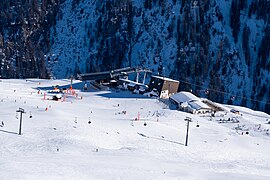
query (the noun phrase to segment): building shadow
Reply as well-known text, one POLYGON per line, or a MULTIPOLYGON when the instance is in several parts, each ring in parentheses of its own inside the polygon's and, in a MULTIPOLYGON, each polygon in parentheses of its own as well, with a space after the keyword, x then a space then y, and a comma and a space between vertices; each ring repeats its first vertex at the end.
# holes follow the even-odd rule
MULTIPOLYGON (((40 87, 33 88, 33 89, 45 91, 52 90, 57 86, 58 89, 64 89, 62 90, 69 89, 70 89, 70 84, 62 85, 58 85, 56 82, 54 86, 47 86, 43 87, 45 86, 42 87, 38 86, 40 87)), ((84 82, 76 82, 78 83, 73 83, 72 85, 72 89, 77 90, 83 90, 84 86, 84 82)), ((93 89, 92 91, 94 91, 93 89)))
POLYGON ((128 91, 118 91, 120 92, 112 91, 108 92, 108 90, 106 93, 102 93, 97 95, 102 97, 109 98, 118 98, 133 99, 149 99, 150 97, 145 96, 141 94, 133 94, 132 92, 128 91))

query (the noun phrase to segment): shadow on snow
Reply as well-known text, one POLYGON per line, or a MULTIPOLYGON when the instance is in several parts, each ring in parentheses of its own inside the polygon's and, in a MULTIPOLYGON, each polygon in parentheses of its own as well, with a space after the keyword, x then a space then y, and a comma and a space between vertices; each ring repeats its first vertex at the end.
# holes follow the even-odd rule
MULTIPOLYGON (((70 88, 70 84, 64 85, 58 85, 57 82, 54 86, 50 86, 40 87, 33 88, 33 89, 40 90, 44 91, 53 90, 55 86, 58 86, 58 89, 68 89, 70 88)), ((73 83, 72 85, 72 89, 75 90, 79 90, 83 92, 94 92, 97 91, 91 88, 90 90, 83 90, 84 86, 84 82, 76 82, 78 83, 73 83)))
POLYGON ((121 91, 117 92, 113 91, 109 91, 108 93, 108 91, 105 93, 99 94, 97 95, 102 97, 109 98, 124 98, 129 99, 127 98, 136 99, 148 99, 151 98, 140 94, 133 94, 129 91, 121 91))
POLYGON ((157 137, 154 137, 148 136, 142 133, 136 133, 139 135, 146 138, 154 139, 168 142, 177 144, 181 145, 185 145, 184 144, 179 142, 166 139, 157 137))
POLYGON ((12 134, 16 134, 17 135, 19 133, 15 132, 3 130, 0 130, 0 132, 2 132, 12 134))

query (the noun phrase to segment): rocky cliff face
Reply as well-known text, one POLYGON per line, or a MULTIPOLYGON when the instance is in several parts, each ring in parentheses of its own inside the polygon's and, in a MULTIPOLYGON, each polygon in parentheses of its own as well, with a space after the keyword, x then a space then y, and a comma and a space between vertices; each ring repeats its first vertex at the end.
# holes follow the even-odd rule
POLYGON ((266 0, 205 0, 193 1, 181 0, 108 0, 104 1, 98 0, 48 0, 10 1, 4 0, 5 5, 1 5, 0 38, 1 77, 40 77, 53 76, 57 78, 65 78, 78 73, 93 72, 128 66, 143 66, 151 69, 157 74, 164 74, 169 77, 180 80, 181 84, 181 90, 191 90, 196 94, 219 102, 242 105, 270 112, 270 60, 269 56, 270 48, 270 27, 269 23, 270 15, 270 2, 266 0))

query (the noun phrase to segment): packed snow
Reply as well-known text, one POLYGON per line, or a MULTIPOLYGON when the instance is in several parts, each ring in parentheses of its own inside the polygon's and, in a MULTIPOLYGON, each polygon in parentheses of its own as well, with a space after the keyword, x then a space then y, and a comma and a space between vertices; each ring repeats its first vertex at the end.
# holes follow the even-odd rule
POLYGON ((241 107, 221 105, 225 111, 213 114, 195 115, 171 109, 165 104, 157 99, 125 91, 112 90, 107 88, 98 89, 93 85, 87 90, 83 90, 84 84, 79 81, 73 81, 73 90, 63 94, 60 100, 54 101, 49 93, 57 84, 59 88, 69 88, 70 80, 42 80, 38 79, 16 80, 10 80, 2 79, 0 83, 0 174, 1 179, 122 179, 230 179, 270 179, 270 158, 269 154, 270 146, 270 115, 241 107), (193 118, 189 125, 188 146, 185 146, 187 124, 185 117, 193 118), (20 117, 19 108, 23 108, 25 112, 22 116, 22 134, 18 136, 20 117), (232 109, 238 110, 232 113, 232 109))

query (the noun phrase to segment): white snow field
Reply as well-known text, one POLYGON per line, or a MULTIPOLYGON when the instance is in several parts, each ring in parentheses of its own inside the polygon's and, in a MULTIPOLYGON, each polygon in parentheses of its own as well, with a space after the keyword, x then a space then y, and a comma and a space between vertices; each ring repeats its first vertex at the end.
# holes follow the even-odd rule
POLYGON ((218 117, 203 116, 190 114, 174 110, 170 110, 167 106, 155 99, 133 94, 125 91, 115 92, 107 90, 97 90, 92 86, 87 92, 82 90, 84 84, 76 80, 73 85, 76 95, 67 94, 64 101, 57 101, 47 100, 48 96, 44 99, 44 93, 56 86, 69 88, 69 80, 41 80, 37 79, 17 80, 11 80, 1 79, 0 84, 0 180, 21 179, 29 179, 33 180, 46 179, 71 179, 78 180, 83 179, 87 180, 110 179, 122 180, 131 179, 137 180, 162 179, 211 179, 215 180, 230 179, 270 179, 270 141, 269 130, 270 126, 267 122, 270 116, 261 112, 257 112, 241 107, 232 107, 223 105, 228 111, 232 108, 239 110, 242 116, 228 112, 224 112, 218 117), (23 115, 22 124, 22 135, 18 135, 20 115, 15 112, 21 107, 27 113, 23 115), (188 146, 185 146, 186 130, 186 117, 192 118, 190 125, 188 146), (219 123, 220 119, 227 119, 236 117, 239 123, 219 123), (139 113, 139 120, 135 120, 139 113))

